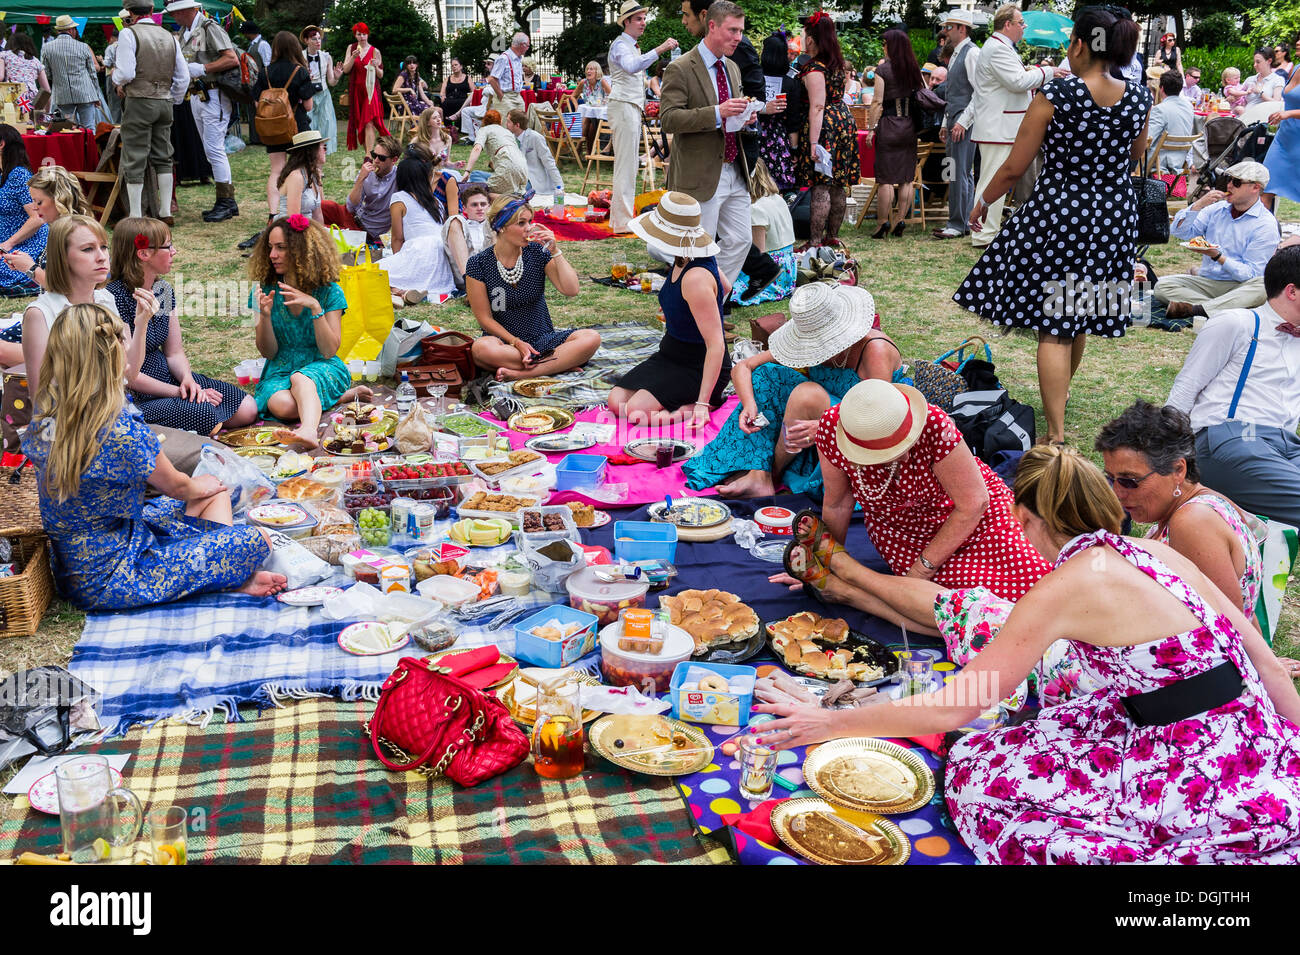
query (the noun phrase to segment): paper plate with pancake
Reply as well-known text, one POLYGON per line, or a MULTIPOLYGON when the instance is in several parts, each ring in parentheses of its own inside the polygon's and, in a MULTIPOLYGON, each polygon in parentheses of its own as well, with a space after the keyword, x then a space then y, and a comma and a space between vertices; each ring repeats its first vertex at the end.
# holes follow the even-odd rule
POLYGON ((689 633, 695 644, 692 659, 709 659, 708 655, 716 651, 730 651, 736 662, 748 658, 761 649, 761 632, 758 617, 750 607, 742 603, 737 595, 716 589, 704 590, 691 589, 659 598, 659 606, 669 610, 671 623, 689 633), (745 656, 733 656, 743 649, 751 647, 759 637, 758 644, 745 656))
POLYGON ((927 804, 935 792, 934 776, 918 753, 886 740, 870 738, 846 738, 817 746, 805 760, 803 772, 807 786, 834 805, 865 812, 893 814, 910 812, 927 804))
POLYGON ((524 434, 539 435, 556 431, 572 426, 575 420, 572 412, 561 408, 549 406, 535 406, 523 410, 511 416, 507 423, 510 429, 524 434))
POLYGON ((898 658, 881 643, 851 629, 843 619, 822 617, 810 611, 803 611, 782 620, 766 624, 767 641, 778 658, 793 672, 832 681, 846 679, 868 686, 879 685, 889 681, 899 667, 898 658))
POLYGON ((540 398, 548 396, 555 387, 562 384, 561 379, 543 377, 517 380, 512 386, 513 393, 529 398, 540 398))
POLYGON ((784 844, 806 859, 825 865, 903 865, 911 855, 911 845, 903 831, 893 823, 870 814, 844 812, 820 799, 797 798, 781 801, 771 813, 772 828, 784 844))
POLYGON ((593 748, 602 756, 614 764, 631 771, 654 776, 674 776, 697 772, 712 763, 715 748, 700 727, 663 716, 620 714, 603 717, 590 727, 588 737, 593 748))

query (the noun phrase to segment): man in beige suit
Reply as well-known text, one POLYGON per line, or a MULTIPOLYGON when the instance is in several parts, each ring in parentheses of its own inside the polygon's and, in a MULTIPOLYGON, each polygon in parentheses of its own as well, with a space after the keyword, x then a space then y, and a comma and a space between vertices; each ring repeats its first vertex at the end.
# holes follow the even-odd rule
POLYGON ((701 226, 716 237, 720 248, 717 258, 719 270, 732 283, 738 275, 751 244, 750 201, 747 184, 748 169, 738 132, 726 132, 725 121, 744 112, 749 102, 743 95, 739 70, 728 58, 743 38, 744 11, 729 0, 717 0, 708 8, 706 37, 692 51, 669 63, 664 73, 660 105, 662 130, 673 136, 666 188, 686 193, 701 204, 701 226))

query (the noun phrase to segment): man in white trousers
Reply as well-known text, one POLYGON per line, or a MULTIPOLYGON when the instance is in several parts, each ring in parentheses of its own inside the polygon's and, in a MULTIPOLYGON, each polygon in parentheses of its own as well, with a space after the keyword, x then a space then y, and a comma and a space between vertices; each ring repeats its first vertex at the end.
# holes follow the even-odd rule
MULTIPOLYGON (((1016 47, 1023 37, 1026 25, 1019 7, 1012 2, 998 7, 993 19, 994 32, 979 53, 973 78, 973 93, 969 111, 975 121, 970 136, 978 146, 980 159, 980 178, 973 195, 982 196, 986 187, 1010 154, 1020 125, 1032 99, 1033 92, 1057 76, 1054 67, 1022 66, 1016 47)), ((989 208, 980 230, 971 234, 972 244, 977 248, 986 247, 999 232, 1006 197, 1000 197, 989 208)))
POLYGON ((197 0, 172 0, 164 8, 182 28, 180 44, 192 81, 200 81, 199 86, 191 90, 190 105, 206 157, 212 169, 216 198, 213 208, 203 214, 204 221, 221 222, 238 215, 230 167, 225 148, 225 139, 231 118, 232 106, 230 99, 214 82, 214 77, 238 66, 238 58, 231 40, 219 23, 205 14, 197 0))
POLYGON ((628 233, 628 224, 632 218, 641 153, 642 131, 642 114, 645 98, 644 71, 662 55, 678 46, 677 41, 670 37, 649 53, 641 53, 636 43, 645 30, 648 8, 635 0, 625 0, 615 18, 625 31, 612 42, 608 56, 611 86, 607 101, 607 118, 613 133, 614 164, 610 224, 614 234, 628 233))

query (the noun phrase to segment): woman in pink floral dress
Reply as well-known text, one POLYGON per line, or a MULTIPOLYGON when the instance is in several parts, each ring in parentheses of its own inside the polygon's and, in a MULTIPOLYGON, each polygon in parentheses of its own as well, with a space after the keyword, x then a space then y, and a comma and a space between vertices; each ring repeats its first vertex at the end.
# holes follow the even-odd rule
POLYGON ((1056 566, 1018 602, 999 635, 957 677, 936 693, 846 712, 774 703, 757 707, 780 717, 762 727, 763 739, 783 749, 846 736, 905 737, 950 731, 964 725, 1000 696, 999 687, 1017 685, 1057 639, 1067 639, 1098 687, 1017 727, 969 735, 951 749, 945 783, 948 807, 962 837, 983 861, 993 863, 1271 863, 1300 862, 1300 696, 1264 641, 1237 607, 1184 556, 1157 541, 1132 541, 1103 530, 1062 543, 1035 508, 1052 499, 1018 483, 1015 510, 1031 543, 1056 566))

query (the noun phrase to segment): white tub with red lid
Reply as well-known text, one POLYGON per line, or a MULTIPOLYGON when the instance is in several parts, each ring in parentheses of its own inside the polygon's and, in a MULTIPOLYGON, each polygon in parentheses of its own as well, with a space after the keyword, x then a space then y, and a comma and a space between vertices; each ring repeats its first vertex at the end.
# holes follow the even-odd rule
POLYGON ((764 533, 785 536, 791 536, 794 517, 794 512, 787 508, 776 506, 766 506, 755 511, 754 520, 764 533))

